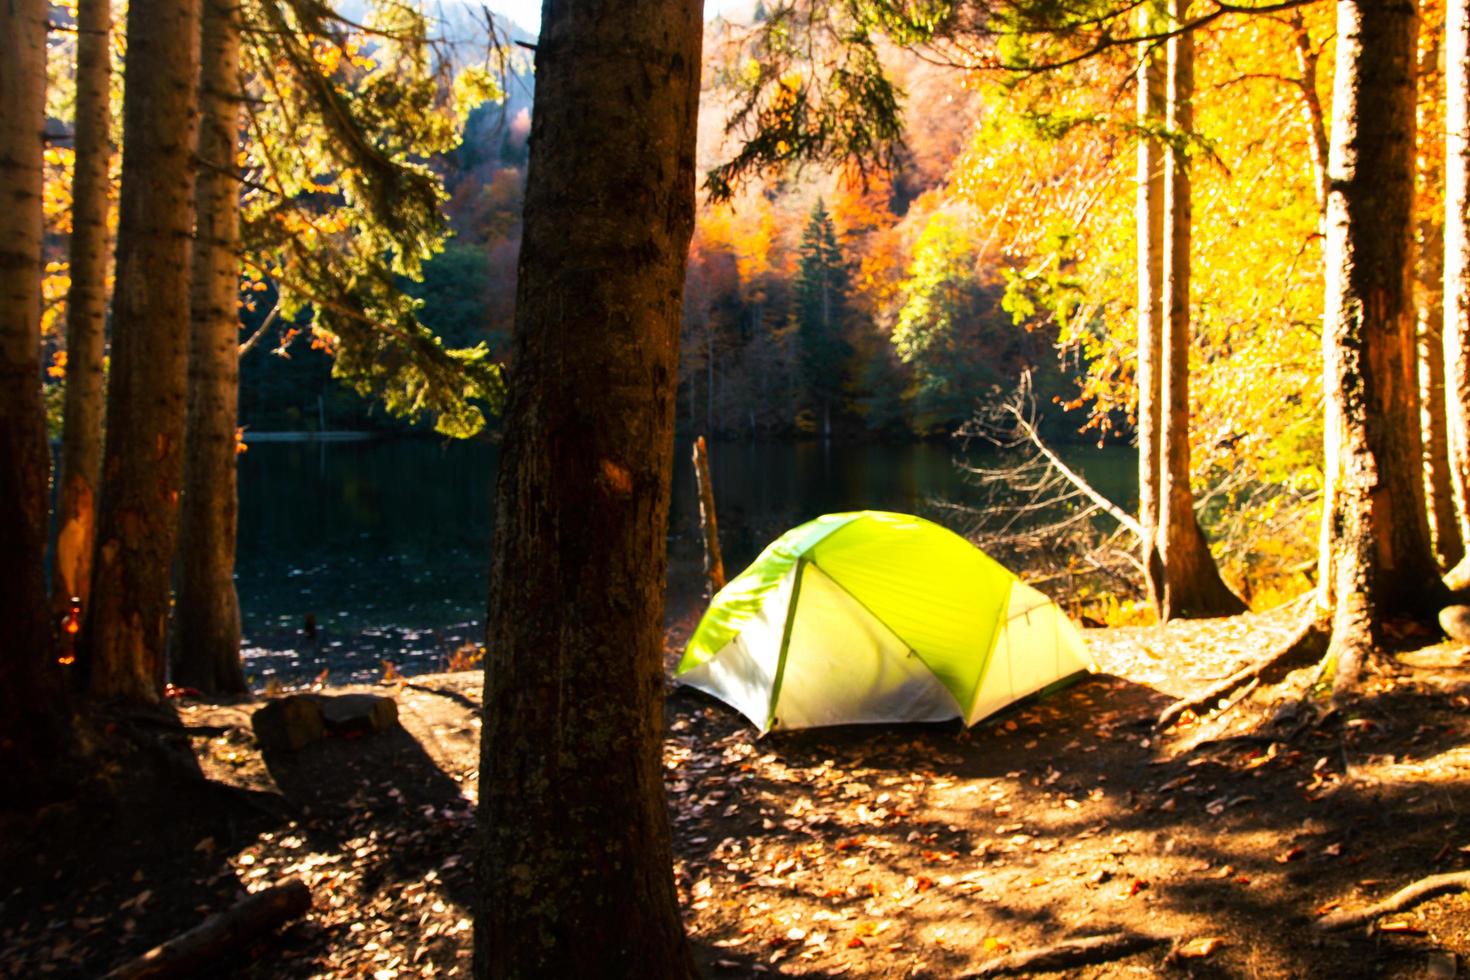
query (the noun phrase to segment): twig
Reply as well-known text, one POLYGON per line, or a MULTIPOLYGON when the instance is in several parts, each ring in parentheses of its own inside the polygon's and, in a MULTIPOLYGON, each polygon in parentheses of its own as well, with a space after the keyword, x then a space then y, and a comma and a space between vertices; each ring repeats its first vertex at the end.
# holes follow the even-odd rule
POLYGON ((1470 870, 1428 876, 1406 886, 1380 902, 1356 911, 1344 910, 1332 913, 1317 920, 1315 928, 1325 931, 1341 930, 1366 924, 1383 915, 1404 910, 1430 898, 1450 892, 1470 890, 1470 870))
POLYGON ((968 980, 1024 973, 1064 970, 1117 959, 1168 942, 1164 937, 1124 932, 1068 940, 1049 946, 1013 953, 991 960, 974 972, 962 975, 961 980, 968 980))

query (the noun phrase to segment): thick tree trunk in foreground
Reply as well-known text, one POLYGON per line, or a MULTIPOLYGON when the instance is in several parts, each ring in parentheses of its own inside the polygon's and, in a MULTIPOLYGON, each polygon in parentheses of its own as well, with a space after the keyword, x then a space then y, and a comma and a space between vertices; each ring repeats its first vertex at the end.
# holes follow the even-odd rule
POLYGON ((692 220, 702 5, 694 0, 561 3, 547 2, 536 57, 537 84, 518 286, 514 357, 497 503, 482 751, 475 973, 480 977, 689 977, 695 972, 679 917, 661 765, 662 618, 681 293, 692 220))
MULTIPOLYGON (((1462 541, 1470 543, 1470 0, 1448 0, 1445 29, 1446 65, 1444 280, 1442 301, 1444 310, 1443 345, 1446 370, 1447 438, 1456 515, 1462 541)), ((1454 588, 1470 585, 1470 560, 1464 560, 1445 577, 1454 588)))
POLYGON ((74 596, 87 608, 91 579, 97 496, 102 454, 104 363, 108 247, 109 172, 112 150, 110 136, 111 0, 78 0, 77 15, 76 113, 72 219, 69 253, 70 286, 67 297, 64 420, 58 484, 58 531, 53 559, 52 610, 56 620, 65 614, 74 596))
MULTIPOLYGON (((1161 140, 1144 135, 1139 139, 1136 210, 1138 305, 1137 436, 1139 455, 1139 522, 1143 530, 1141 542, 1146 591, 1157 613, 1163 610, 1163 574, 1155 542, 1159 521, 1160 433, 1162 424, 1161 371, 1163 362, 1164 192, 1165 148, 1161 140)), ((1137 72, 1137 113, 1140 130, 1146 134, 1163 128, 1166 123, 1165 65, 1163 55, 1152 43, 1140 44, 1140 63, 1137 72)), ((1152 3, 1144 5, 1138 13, 1140 33, 1154 33, 1161 21, 1152 3)))
MULTIPOLYGON (((1168 40, 1168 128, 1177 140, 1169 149, 1165 178, 1165 249, 1162 328, 1163 350, 1159 525, 1156 539, 1163 572, 1162 618, 1166 619, 1229 615, 1245 611, 1246 605, 1224 584, 1194 512, 1189 437, 1190 268, 1191 258, 1192 208, 1188 155, 1178 141, 1193 132, 1193 34, 1185 33, 1168 40)), ((1184 22, 1187 3, 1183 0, 1170 0, 1171 21, 1184 22)))
POLYGON ((188 422, 177 568, 177 596, 171 640, 174 683, 210 694, 248 693, 240 656, 240 613, 234 578, 237 512, 236 465, 239 343, 239 220, 240 186, 235 162, 239 137, 240 81, 240 35, 236 0, 204 0, 200 92, 199 169, 195 197, 197 224, 192 260, 191 325, 188 377, 188 422))
POLYGON ((31 796, 60 742, 65 713, 49 695, 54 687, 43 563, 46 530, 49 463, 41 390, 40 345, 43 140, 47 9, 44 0, 8 0, 0 5, 0 146, 0 331, 0 761, 0 810, 31 796))
POLYGON ((124 91, 124 143, 104 461, 90 614, 84 627, 83 658, 91 691, 100 697, 152 703, 161 696, 170 587, 182 471, 188 350, 190 240, 193 230, 193 188, 199 54, 199 0, 131 0, 128 13, 129 48, 124 91))
POLYGON ((1414 310, 1411 287, 1414 168, 1416 10, 1411 0, 1339 0, 1328 215, 1324 339, 1326 425, 1339 444, 1327 454, 1327 478, 1333 489, 1324 537, 1332 582, 1332 636, 1328 656, 1336 659, 1339 692, 1355 684, 1362 658, 1381 640, 1381 627, 1390 616, 1429 613, 1443 593, 1430 544, 1424 501, 1415 361, 1414 310))

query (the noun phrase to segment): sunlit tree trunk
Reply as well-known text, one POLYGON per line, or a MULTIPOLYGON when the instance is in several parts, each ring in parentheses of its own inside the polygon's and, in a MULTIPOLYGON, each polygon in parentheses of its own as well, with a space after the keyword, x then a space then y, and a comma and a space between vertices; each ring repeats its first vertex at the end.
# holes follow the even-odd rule
POLYGON ((592 0, 575 4, 548 0, 536 53, 536 91, 517 296, 514 356, 496 511, 482 752, 475 972, 478 977, 689 978, 695 971, 682 928, 671 869, 671 839, 662 781, 662 620, 682 281, 692 227, 702 8, 698 0, 592 0))
MULTIPOLYGON (((1166 121, 1165 63, 1162 51, 1149 41, 1140 45, 1137 75, 1137 109, 1139 129, 1136 214, 1138 294, 1137 436, 1139 456, 1139 520, 1144 532, 1142 556, 1147 594, 1156 611, 1162 611, 1163 588, 1162 571, 1155 543, 1160 513, 1159 501, 1163 290, 1164 268, 1164 143, 1148 134, 1162 130, 1166 121)), ((1148 34, 1156 30, 1161 20, 1153 4, 1144 4, 1138 14, 1139 33, 1148 34)))
POLYGON ((111 0, 79 0, 77 7, 77 48, 73 183, 66 326, 66 377, 58 488, 58 531, 53 558, 52 609, 57 619, 64 614, 74 596, 87 607, 95 532, 96 502, 102 455, 103 386, 108 248, 109 171, 112 153, 110 134, 111 0))
POLYGON ((1415 304, 1420 417, 1423 445, 1424 480, 1430 531, 1437 563, 1442 569, 1454 566, 1464 554, 1455 510, 1449 465, 1445 385, 1443 281, 1444 269, 1444 239, 1443 212, 1425 203, 1436 199, 1441 182, 1440 154, 1426 150, 1439 148, 1439 111, 1443 105, 1443 78, 1438 66, 1441 45, 1438 33, 1425 38, 1418 53, 1418 87, 1416 134, 1419 150, 1416 154, 1416 215, 1414 300, 1415 304))
POLYGON ((1430 543, 1424 503, 1412 291, 1416 9, 1404 0, 1338 0, 1338 30, 1328 208, 1324 348, 1327 426, 1337 433, 1338 447, 1327 458, 1327 477, 1333 487, 1331 510, 1324 515, 1333 598, 1330 657, 1336 661, 1338 691, 1352 688, 1364 657, 1382 638, 1382 626, 1390 617, 1428 612, 1443 594, 1430 543))
POLYGON ((188 349, 190 240, 193 232, 194 149, 198 107, 199 0, 132 0, 128 12, 128 55, 124 91, 123 160, 103 469, 90 613, 83 634, 83 654, 90 690, 101 697, 151 703, 161 697, 170 588, 170 568, 176 538, 184 440, 188 349))
MULTIPOLYGON (((1445 33, 1446 67, 1444 278, 1442 299, 1444 310, 1443 345, 1446 370, 1447 436, 1455 510, 1462 540, 1470 543, 1470 0, 1447 0, 1445 33)), ((1463 559, 1446 577, 1447 584, 1458 590, 1470 586, 1470 559, 1463 559)))
POLYGON ((53 696, 56 686, 50 655, 50 639, 43 565, 47 519, 47 490, 50 463, 41 394, 40 344, 43 145, 47 11, 45 0, 8 0, 0 5, 0 198, 0 391, 0 771, 0 811, 35 794, 63 739, 65 713, 53 696))
POLYGON ((236 477, 236 430, 238 418, 240 185, 236 160, 240 126, 240 35, 236 0, 204 0, 200 91, 199 168, 195 198, 197 221, 192 260, 191 329, 188 376, 188 421, 177 569, 177 597, 171 641, 174 682, 210 694, 238 694, 248 692, 240 656, 240 613, 234 578, 237 506, 236 477))
MULTIPOLYGON (((1192 133, 1194 35, 1185 32, 1168 40, 1167 119, 1172 142, 1165 171, 1165 245, 1162 328, 1163 349, 1159 523, 1157 545, 1163 569, 1162 615, 1165 619, 1228 615, 1244 611, 1245 605, 1223 582, 1195 514, 1191 480, 1189 397, 1190 309, 1190 282, 1192 211, 1188 152, 1182 142, 1192 133)), ((1185 21, 1185 0, 1170 0, 1171 21, 1176 24, 1185 21)))

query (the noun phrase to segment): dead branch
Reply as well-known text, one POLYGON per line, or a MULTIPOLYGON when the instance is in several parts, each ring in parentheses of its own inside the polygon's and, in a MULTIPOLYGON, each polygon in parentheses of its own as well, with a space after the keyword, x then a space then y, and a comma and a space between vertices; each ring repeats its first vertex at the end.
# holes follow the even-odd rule
POLYGON ((1228 695, 1238 687, 1255 680, 1269 685, 1285 677, 1290 671, 1317 661, 1325 654, 1328 638, 1328 632, 1322 620, 1314 615, 1309 617, 1288 642, 1274 653, 1257 663, 1243 668, 1194 697, 1180 699, 1163 711, 1157 720, 1156 727, 1161 730, 1170 727, 1187 711, 1199 713, 1228 695))
POLYGON ((1121 932, 1064 941, 1053 945, 1009 954, 989 961, 974 972, 963 975, 962 980, 967 980, 1025 973, 1064 970, 1114 960, 1168 942, 1164 937, 1134 933, 1121 932))
POLYGON ((726 582, 718 531, 712 482, 705 438, 701 435, 695 441, 693 449, 693 462, 699 498, 699 509, 705 549, 705 570, 711 586, 711 595, 721 590, 726 582))
POLYGON ((1470 890, 1470 870, 1429 876, 1412 883, 1383 900, 1370 906, 1355 911, 1343 910, 1331 913, 1317 920, 1315 928, 1325 931, 1341 930, 1367 924, 1383 915, 1404 910, 1435 896, 1452 892, 1470 890))
POLYGON ((1121 525, 1141 540, 1145 537, 1141 524, 1094 488, 1081 475, 1070 468, 1042 439, 1035 427, 1021 410, 1019 405, 1007 404, 1007 409, 1014 419, 1017 430, 1030 442, 1045 459, 1075 487, 1121 525))
POLYGON ((307 886, 297 879, 290 879, 245 898, 226 911, 212 915, 193 928, 156 947, 107 974, 105 980, 158 980, 165 978, 195 976, 226 953, 244 946, 281 925, 306 913, 311 904, 311 894, 307 886))

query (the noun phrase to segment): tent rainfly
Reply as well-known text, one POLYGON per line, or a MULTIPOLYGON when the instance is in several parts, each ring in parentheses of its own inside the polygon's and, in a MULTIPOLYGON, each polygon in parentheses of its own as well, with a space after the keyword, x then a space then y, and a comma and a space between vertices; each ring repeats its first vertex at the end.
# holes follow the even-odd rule
POLYGON ((675 671, 677 680, 727 702, 763 731, 861 723, 962 720, 967 726, 1063 679, 1093 669, 1078 632, 1055 604, 961 537, 937 524, 909 515, 866 511, 822 516, 785 533, 714 597, 675 671))

